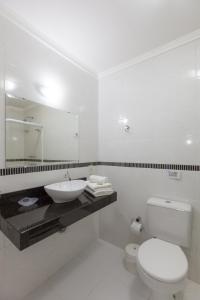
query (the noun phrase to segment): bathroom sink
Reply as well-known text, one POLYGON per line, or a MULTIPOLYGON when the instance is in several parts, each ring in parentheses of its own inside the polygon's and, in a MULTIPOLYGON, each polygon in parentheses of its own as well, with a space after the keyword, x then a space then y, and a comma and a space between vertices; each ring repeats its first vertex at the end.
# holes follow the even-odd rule
POLYGON ((55 203, 62 203, 69 202, 74 200, 81 195, 84 190, 86 186, 86 181, 82 180, 70 180, 72 181, 67 181, 51 184, 44 187, 44 188, 48 195, 52 198, 55 203))

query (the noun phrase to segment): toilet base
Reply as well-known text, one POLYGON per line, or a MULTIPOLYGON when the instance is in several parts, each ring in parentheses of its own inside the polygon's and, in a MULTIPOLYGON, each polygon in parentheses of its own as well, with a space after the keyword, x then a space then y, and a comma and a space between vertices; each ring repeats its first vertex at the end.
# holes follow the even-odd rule
POLYGON ((161 294, 162 293, 152 292, 150 299, 151 300, 162 300, 160 299, 165 300, 175 300, 175 298, 173 296, 161 294))

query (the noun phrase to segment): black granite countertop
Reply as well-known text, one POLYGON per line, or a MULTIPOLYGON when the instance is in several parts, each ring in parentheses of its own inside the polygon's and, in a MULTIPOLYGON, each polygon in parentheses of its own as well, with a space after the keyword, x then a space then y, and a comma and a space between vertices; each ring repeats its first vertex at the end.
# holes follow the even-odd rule
POLYGON ((68 226, 87 216, 116 201, 117 199, 117 194, 115 191, 112 195, 95 198, 86 191, 75 200, 71 202, 61 204, 57 204, 48 196, 43 187, 36 187, 38 188, 29 189, 0 195, 0 224, 2 232, 9 238, 18 249, 22 250, 56 232, 63 230, 68 226), (17 202, 24 197, 37 197, 39 200, 34 204, 28 207, 22 206, 17 202))

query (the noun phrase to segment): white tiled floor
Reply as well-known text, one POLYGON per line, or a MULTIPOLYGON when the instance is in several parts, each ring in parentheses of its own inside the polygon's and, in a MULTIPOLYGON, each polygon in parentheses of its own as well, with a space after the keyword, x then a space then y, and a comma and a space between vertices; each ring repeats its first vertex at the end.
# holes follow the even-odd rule
MULTIPOLYGON (((149 296, 149 292, 137 276, 135 276, 126 271, 123 265, 123 251, 116 247, 101 240, 99 240, 94 244, 92 245, 69 263, 52 277, 47 282, 25 300, 109 300, 148 300, 149 296)), ((200 300, 200 286, 188 280, 188 283, 185 293, 184 300, 200 300)))

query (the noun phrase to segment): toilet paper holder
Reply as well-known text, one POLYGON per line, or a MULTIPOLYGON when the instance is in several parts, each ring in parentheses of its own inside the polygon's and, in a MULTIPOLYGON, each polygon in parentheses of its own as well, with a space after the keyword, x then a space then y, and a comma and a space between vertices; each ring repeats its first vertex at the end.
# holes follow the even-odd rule
POLYGON ((142 223, 142 219, 139 215, 136 219, 136 222, 141 223, 142 223))
POLYGON ((139 215, 138 217, 135 218, 137 219, 132 218, 131 221, 131 225, 135 220, 135 222, 140 223, 142 223, 142 219, 139 215))
POLYGON ((132 231, 136 233, 137 234, 139 234, 143 231, 144 227, 142 223, 142 219, 139 215, 138 217, 135 218, 137 219, 132 218, 131 223, 131 225, 130 225, 132 229, 132 231))

